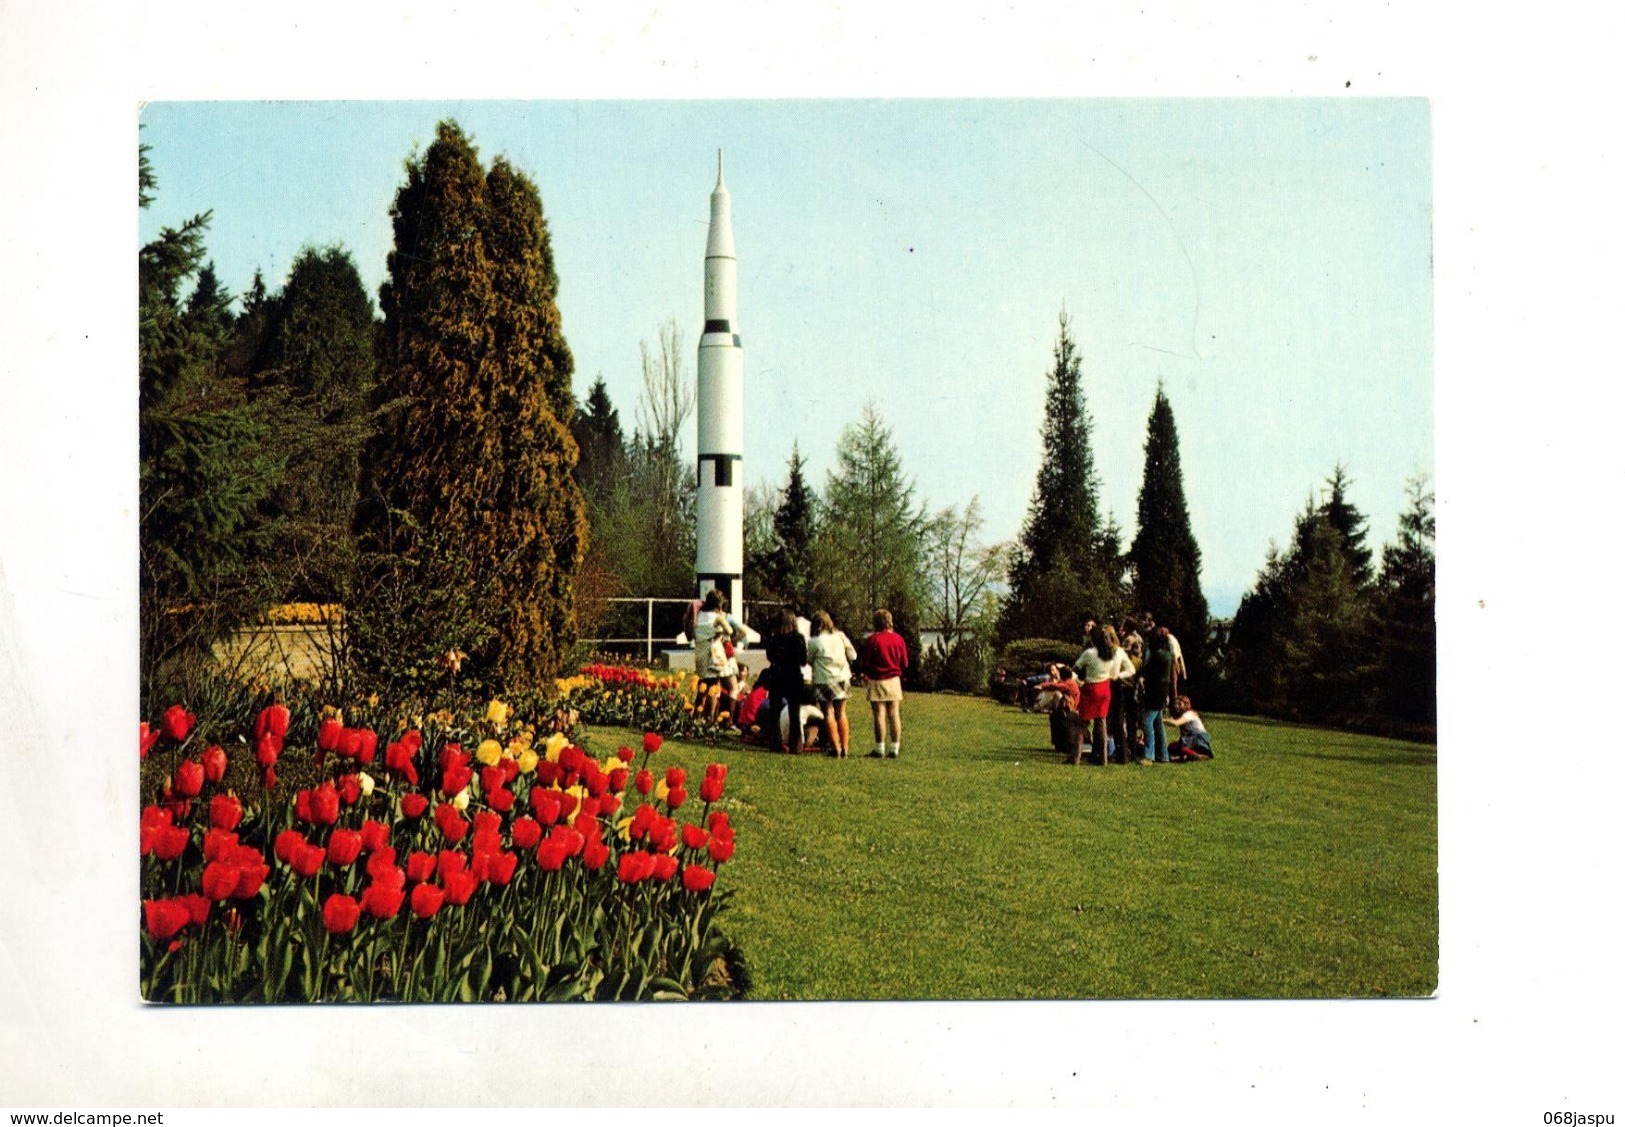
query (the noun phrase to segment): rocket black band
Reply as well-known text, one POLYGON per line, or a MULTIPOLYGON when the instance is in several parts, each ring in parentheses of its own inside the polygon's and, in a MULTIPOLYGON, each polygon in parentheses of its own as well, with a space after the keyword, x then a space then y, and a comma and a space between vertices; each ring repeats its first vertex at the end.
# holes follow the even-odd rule
POLYGON ((726 319, 713 319, 706 320, 704 324, 703 333, 708 334, 715 332, 722 333, 731 333, 731 322, 726 319))
POLYGON ((742 455, 732 454, 700 454, 698 458, 697 475, 703 480, 704 464, 709 460, 715 465, 713 484, 720 487, 729 487, 733 485, 734 471, 734 464, 742 461, 742 455))

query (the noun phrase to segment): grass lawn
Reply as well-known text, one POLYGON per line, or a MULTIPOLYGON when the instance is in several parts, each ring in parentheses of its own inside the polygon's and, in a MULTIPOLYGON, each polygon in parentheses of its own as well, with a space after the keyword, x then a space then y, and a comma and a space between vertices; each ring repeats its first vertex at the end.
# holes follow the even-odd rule
MULTIPOLYGON (((656 759, 695 769, 714 759, 730 764, 725 800, 738 834, 738 854, 724 869, 722 884, 738 890, 723 923, 748 955, 756 999, 1272 997, 1427 995, 1437 984, 1438 912, 1435 747, 1240 717, 1206 716, 1218 758, 1205 764, 1079 768, 1061 765, 1049 751, 1046 718, 978 698, 913 694, 905 701, 903 756, 895 761, 776 755, 731 743, 710 747, 669 742, 656 759)), ((870 748, 868 705, 852 701, 855 755, 870 748)), ((592 732, 596 754, 633 737, 612 728, 592 732)))

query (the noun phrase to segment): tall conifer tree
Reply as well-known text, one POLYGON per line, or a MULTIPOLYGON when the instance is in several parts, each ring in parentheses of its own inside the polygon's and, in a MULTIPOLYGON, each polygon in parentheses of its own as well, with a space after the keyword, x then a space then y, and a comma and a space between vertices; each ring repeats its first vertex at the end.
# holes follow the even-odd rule
POLYGON ((1209 612, 1200 585, 1200 551, 1192 533, 1183 484, 1176 426, 1170 403, 1159 384, 1147 426, 1144 471, 1138 502, 1138 529, 1128 555, 1132 569, 1135 608, 1151 612, 1158 623, 1167 625, 1181 642, 1189 677, 1201 679, 1209 612))
POLYGON ((804 462, 797 443, 792 450, 786 484, 772 518, 775 546, 766 563, 766 587, 778 598, 790 602, 804 611, 810 610, 814 594, 814 569, 812 558, 815 535, 815 497, 805 481, 804 462))
POLYGON ((1000 619, 1000 639, 1041 636, 1080 640, 1086 615, 1115 613, 1120 601, 1121 563, 1103 528, 1099 502, 1099 485, 1091 448, 1091 424, 1082 387, 1081 364, 1071 333, 1071 318, 1063 311, 1046 393, 1042 440, 1043 455, 1035 488, 1010 571, 1010 590, 1000 619))
POLYGON ((442 646, 470 654, 470 671, 496 686, 521 686, 554 672, 575 639, 572 580, 585 544, 582 495, 571 474, 578 454, 568 430, 572 358, 564 342, 555 300, 558 284, 536 187, 500 158, 487 176, 470 141, 454 122, 443 122, 424 156, 410 160, 393 208, 395 243, 381 300, 385 317, 379 399, 400 405, 387 413, 366 459, 368 477, 357 522, 383 571, 373 574, 363 613, 363 643, 374 666, 404 660, 421 670, 442 646), (419 622, 389 622, 405 600, 419 622), (418 578, 399 583, 403 567, 418 578))

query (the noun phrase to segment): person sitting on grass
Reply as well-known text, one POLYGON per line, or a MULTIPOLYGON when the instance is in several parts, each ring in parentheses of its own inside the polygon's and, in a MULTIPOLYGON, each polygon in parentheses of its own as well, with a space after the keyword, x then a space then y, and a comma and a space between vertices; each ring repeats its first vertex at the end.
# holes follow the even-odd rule
POLYGON ((1052 745, 1064 762, 1073 763, 1081 757, 1082 729, 1078 718, 1082 689, 1070 665, 1050 665, 1051 678, 1034 686, 1039 693, 1054 693, 1059 700, 1050 711, 1050 725, 1052 745))
MULTIPOLYGON (((806 703, 799 706, 799 720, 801 732, 801 752, 811 752, 819 749, 826 727, 826 717, 819 707, 811 703, 806 703)), ((779 729, 781 744, 789 745, 792 718, 791 711, 792 705, 787 704, 779 712, 779 729)))
POLYGON ((1180 739, 1179 751, 1184 759, 1213 759, 1213 754, 1210 736, 1198 714, 1193 710, 1189 696, 1181 695, 1174 699, 1172 710, 1163 719, 1164 723, 1175 726, 1179 729, 1180 739))

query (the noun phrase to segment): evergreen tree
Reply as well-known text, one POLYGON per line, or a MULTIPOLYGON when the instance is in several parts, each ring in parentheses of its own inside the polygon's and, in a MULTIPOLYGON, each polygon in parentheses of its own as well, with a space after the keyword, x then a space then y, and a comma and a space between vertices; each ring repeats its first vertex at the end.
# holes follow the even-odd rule
POLYGON ((788 602, 805 611, 811 609, 814 596, 814 575, 813 554, 816 531, 816 498, 806 482, 804 472, 805 461, 795 443, 792 450, 787 481, 772 517, 774 547, 764 564, 766 587, 776 599, 788 602))
POLYGON ((1321 510, 1342 538, 1345 552, 1352 570, 1352 578, 1357 587, 1364 589, 1373 582, 1373 558, 1371 550, 1366 543, 1366 522, 1364 516, 1349 502, 1347 495, 1349 487, 1353 484, 1344 465, 1339 463, 1326 483, 1328 491, 1321 510))
POLYGON ((288 454, 288 474, 270 500, 269 511, 284 522, 281 560, 288 567, 287 596, 321 602, 342 602, 354 563, 352 526, 357 497, 360 454, 371 428, 369 401, 376 378, 375 325, 371 304, 352 257, 340 247, 303 249, 294 262, 282 292, 274 299, 266 295, 259 276, 245 301, 235 350, 253 359, 259 395, 274 387, 287 393, 286 407, 277 423, 276 441, 288 454))
POLYGON ((1379 651, 1382 713, 1402 723, 1431 726, 1437 721, 1437 640, 1435 610, 1434 499, 1424 477, 1409 482, 1410 505, 1400 516, 1397 541, 1384 547, 1379 592, 1382 643, 1379 651))
POLYGON ((873 404, 867 404, 859 422, 845 427, 837 445, 836 464, 827 481, 818 538, 818 588, 814 597, 846 631, 856 636, 868 632, 872 611, 883 606, 892 611, 896 625, 918 657, 918 634, 926 587, 924 534, 927 522, 923 508, 915 503, 913 482, 904 475, 891 433, 873 404))
POLYGON ((583 405, 575 414, 571 424, 572 432, 580 452, 576 470, 576 479, 588 502, 593 524, 597 524, 595 509, 602 508, 613 491, 616 483, 625 473, 627 461, 626 444, 618 413, 610 399, 602 376, 595 380, 583 405))
POLYGON ((1361 581, 1364 518, 1346 499, 1346 477, 1339 469, 1328 481, 1328 497, 1317 506, 1311 499, 1297 519, 1290 547, 1283 553, 1273 549, 1253 590, 1244 596, 1229 636, 1229 681, 1240 707, 1270 715, 1313 721, 1359 722, 1368 719, 1374 703, 1377 668, 1374 646, 1372 587, 1361 581))
POLYGON ((455 122, 440 123, 436 140, 420 158, 410 160, 392 209, 395 238, 381 299, 385 319, 378 400, 387 408, 364 461, 366 474, 357 521, 372 563, 354 617, 363 658, 376 671, 407 677, 431 676, 437 655, 453 648, 470 655, 464 673, 493 687, 522 686, 556 670, 574 639, 572 580, 580 562, 585 532, 581 495, 572 477, 577 451, 568 429, 572 359, 563 341, 556 304, 557 282, 541 207, 534 185, 500 159, 486 175, 473 146, 455 122))
MULTIPOLYGON (((184 304, 180 292, 202 267, 209 214, 203 212, 176 228, 166 228, 140 251, 138 263, 141 655, 144 692, 150 697, 160 685, 173 686, 210 662, 210 647, 259 610, 267 595, 250 564, 271 543, 257 509, 283 472, 283 454, 266 441, 275 405, 249 401, 242 386, 222 376, 220 323, 229 316, 229 299, 211 273, 184 304)), ((142 151, 139 196, 144 207, 153 198, 158 186, 142 151)))
POLYGON ((1144 473, 1138 499, 1137 533, 1128 553, 1133 575, 1133 600, 1135 608, 1150 612, 1159 624, 1167 625, 1181 642, 1189 677, 1201 679, 1208 625, 1208 608, 1200 586, 1200 552, 1193 535, 1185 498, 1176 427, 1170 403, 1159 384, 1147 427, 1144 473))
POLYGON ((1081 640, 1086 616, 1115 613, 1122 599, 1120 554, 1104 533, 1099 504, 1099 485, 1091 448, 1091 426, 1082 386, 1081 365, 1071 333, 1071 318, 1063 311, 1046 393, 1044 421, 1041 434, 1043 456, 1034 493, 1010 569, 1010 588, 1001 616, 999 635, 1003 642, 1022 637, 1043 636, 1081 640))

